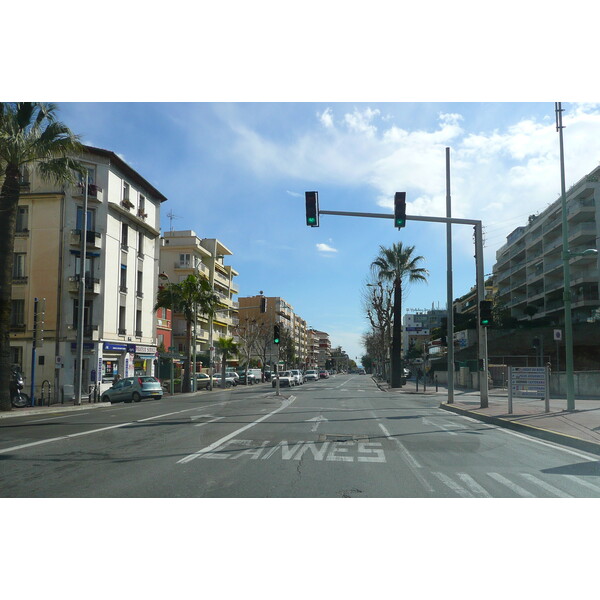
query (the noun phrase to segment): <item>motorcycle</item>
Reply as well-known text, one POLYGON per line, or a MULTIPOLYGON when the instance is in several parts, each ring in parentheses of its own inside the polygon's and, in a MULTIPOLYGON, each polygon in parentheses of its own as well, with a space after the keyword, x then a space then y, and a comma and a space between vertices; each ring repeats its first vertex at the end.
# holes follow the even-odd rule
POLYGON ((29 405, 30 399, 28 395, 22 391, 24 387, 24 382, 23 377, 20 371, 14 368, 11 372, 11 379, 9 385, 12 406, 16 408, 21 408, 29 405))

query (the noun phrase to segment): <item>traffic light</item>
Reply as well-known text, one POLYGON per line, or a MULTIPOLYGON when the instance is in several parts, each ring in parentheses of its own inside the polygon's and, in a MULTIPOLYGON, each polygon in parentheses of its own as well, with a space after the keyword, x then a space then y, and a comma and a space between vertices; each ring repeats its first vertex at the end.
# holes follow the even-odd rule
POLYGON ((484 300, 479 302, 479 310, 480 324, 483 326, 490 326, 492 323, 492 301, 484 300))
POLYGON ((319 227, 319 216, 318 195, 318 191, 305 191, 306 207, 306 222, 307 226, 315 227, 319 227))
POLYGON ((395 227, 399 229, 405 227, 406 223, 406 192, 396 192, 394 200, 394 221, 395 227))
POLYGON ((275 324, 274 327, 274 334, 273 341, 275 344, 279 344, 280 342, 280 326, 277 324, 275 324))
POLYGON ((261 313, 265 313, 266 312, 267 304, 267 298, 265 297, 261 297, 260 304, 260 311, 261 313))

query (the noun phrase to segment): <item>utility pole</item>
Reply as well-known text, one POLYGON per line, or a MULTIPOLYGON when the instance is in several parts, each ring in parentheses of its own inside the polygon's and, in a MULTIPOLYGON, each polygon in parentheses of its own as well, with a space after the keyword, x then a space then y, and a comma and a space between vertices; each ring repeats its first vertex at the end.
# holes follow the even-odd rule
POLYGON ((488 381, 488 360, 487 337, 487 327, 482 325, 480 311, 481 303, 485 298, 484 268, 483 261, 483 240, 482 223, 479 221, 475 226, 476 276, 476 280, 478 304, 478 329, 479 359, 483 365, 479 372, 480 408, 488 408, 488 394, 489 390, 488 381))
POLYGON ((560 164, 561 188, 562 223, 562 249, 563 271, 563 295, 565 330, 565 358, 567 405, 567 411, 575 411, 574 390, 574 369, 573 348, 570 281, 571 283, 569 259, 570 257, 568 246, 568 227, 566 197, 565 180, 563 135, 562 114, 563 110, 560 102, 555 103, 556 121, 556 128, 559 134, 560 164))
POLYGON ((85 298, 86 280, 85 271, 86 267, 87 221, 89 172, 86 172, 82 218, 80 233, 80 265, 77 325, 77 366, 75 376, 75 405, 81 405, 82 399, 83 357, 83 343, 85 316, 85 298))
POLYGON ((452 258, 452 235, 451 210, 450 175, 450 148, 446 147, 446 216, 449 220, 446 224, 447 250, 447 351, 447 368, 448 390, 448 404, 454 403, 454 345, 453 334, 454 330, 453 309, 453 281, 452 258))

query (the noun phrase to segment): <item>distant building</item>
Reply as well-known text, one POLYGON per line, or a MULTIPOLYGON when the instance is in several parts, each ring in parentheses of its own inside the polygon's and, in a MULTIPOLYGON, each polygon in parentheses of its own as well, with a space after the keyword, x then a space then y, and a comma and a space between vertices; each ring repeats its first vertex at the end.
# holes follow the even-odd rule
MULTIPOLYGON (((234 280, 238 273, 231 265, 225 264, 224 259, 234 254, 222 242, 213 238, 201 238, 192 230, 164 232, 160 254, 160 272, 166 274, 172 283, 179 283, 193 273, 207 280, 220 299, 220 308, 212 320, 205 314, 199 312, 196 334, 196 353, 208 353, 219 338, 235 337, 235 328, 239 322, 239 304, 236 298, 239 290, 234 280)), ((184 352, 186 345, 186 322, 184 316, 176 313, 173 317, 173 345, 177 352, 184 352)), ((198 364, 197 371, 201 370, 198 364)))

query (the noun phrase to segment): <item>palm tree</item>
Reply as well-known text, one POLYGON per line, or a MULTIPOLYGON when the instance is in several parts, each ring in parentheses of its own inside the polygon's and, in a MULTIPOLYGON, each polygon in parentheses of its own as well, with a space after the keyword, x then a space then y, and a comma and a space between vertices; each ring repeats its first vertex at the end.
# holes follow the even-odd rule
POLYGON ((226 374, 226 362, 229 357, 237 354, 238 348, 238 344, 234 342, 233 336, 228 338, 220 338, 215 344, 215 345, 222 355, 221 383, 221 387, 225 388, 226 384, 225 376, 226 374))
POLYGON ((415 246, 403 247, 402 241, 393 244, 391 248, 380 246, 379 256, 371 263, 371 268, 378 279, 383 282, 392 282, 394 290, 394 301, 391 358, 391 380, 390 384, 392 388, 401 387, 402 369, 401 344, 401 317, 403 285, 407 283, 426 282, 428 271, 417 264, 425 258, 421 256, 414 256, 415 246))
POLYGON ((22 169, 27 168, 31 172, 37 172, 42 179, 60 184, 77 183, 77 173, 86 174, 83 166, 72 157, 81 153, 83 149, 77 136, 64 124, 56 120, 57 107, 53 104, 26 102, 22 103, 0 102, 0 311, 0 411, 11 410, 9 388, 10 366, 10 321, 14 242, 18 204, 20 196, 20 176, 22 169))
POLYGON ((190 358, 192 325, 196 317, 196 312, 210 317, 214 315, 221 301, 210 285, 208 281, 191 273, 186 279, 178 283, 169 283, 158 290, 156 303, 154 307, 155 312, 160 308, 169 308, 174 313, 183 314, 186 324, 186 347, 184 373, 182 385, 182 392, 191 392, 191 362, 190 358))

